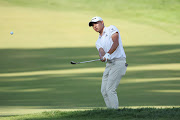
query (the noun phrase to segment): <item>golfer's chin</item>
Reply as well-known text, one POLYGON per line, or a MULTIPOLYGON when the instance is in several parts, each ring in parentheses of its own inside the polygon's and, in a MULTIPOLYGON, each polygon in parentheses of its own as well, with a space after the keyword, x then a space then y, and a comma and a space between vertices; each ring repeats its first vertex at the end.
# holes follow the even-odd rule
POLYGON ((97 29, 94 30, 97 32, 99 32, 99 30, 97 29))

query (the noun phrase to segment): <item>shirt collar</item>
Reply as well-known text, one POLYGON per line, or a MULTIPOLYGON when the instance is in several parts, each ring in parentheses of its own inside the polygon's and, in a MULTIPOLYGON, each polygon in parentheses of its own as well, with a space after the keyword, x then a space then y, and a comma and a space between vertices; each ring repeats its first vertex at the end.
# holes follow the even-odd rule
POLYGON ((99 38, 100 38, 106 33, 106 27, 104 26, 103 32, 102 36, 99 34, 99 38))

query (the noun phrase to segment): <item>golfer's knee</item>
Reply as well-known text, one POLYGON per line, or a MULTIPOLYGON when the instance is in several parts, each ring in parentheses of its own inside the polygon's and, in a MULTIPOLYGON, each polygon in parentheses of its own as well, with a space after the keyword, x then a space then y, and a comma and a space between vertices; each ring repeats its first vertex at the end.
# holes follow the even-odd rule
POLYGON ((101 90, 101 93, 103 97, 107 96, 107 94, 106 90, 101 90))

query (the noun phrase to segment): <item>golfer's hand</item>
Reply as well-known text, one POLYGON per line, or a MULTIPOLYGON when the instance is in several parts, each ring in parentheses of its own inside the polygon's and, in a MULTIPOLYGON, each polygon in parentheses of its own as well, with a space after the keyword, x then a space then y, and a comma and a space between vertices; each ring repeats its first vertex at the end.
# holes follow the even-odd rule
POLYGON ((103 62, 105 62, 105 58, 104 60, 103 57, 104 56, 100 57, 100 60, 103 62))
POLYGON ((111 59, 111 55, 108 53, 106 53, 103 57, 103 61, 106 62, 111 59))

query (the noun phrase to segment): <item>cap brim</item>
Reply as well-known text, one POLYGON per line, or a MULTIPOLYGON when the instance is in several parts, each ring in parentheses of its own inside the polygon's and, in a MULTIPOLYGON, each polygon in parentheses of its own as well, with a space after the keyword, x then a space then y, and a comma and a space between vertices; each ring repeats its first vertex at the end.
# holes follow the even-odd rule
POLYGON ((89 22, 89 27, 93 26, 93 23, 98 23, 96 22, 89 22))

